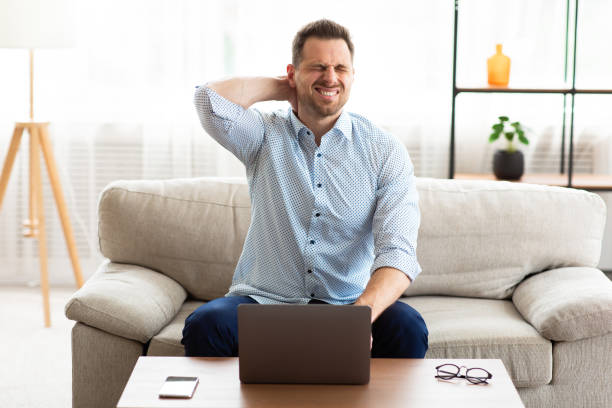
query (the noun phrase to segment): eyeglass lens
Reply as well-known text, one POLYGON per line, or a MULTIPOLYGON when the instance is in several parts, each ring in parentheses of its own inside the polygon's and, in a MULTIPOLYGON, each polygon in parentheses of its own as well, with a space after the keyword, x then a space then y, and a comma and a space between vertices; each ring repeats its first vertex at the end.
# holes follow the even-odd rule
POLYGON ((471 382, 475 384, 481 383, 485 383, 488 378, 489 378, 489 374, 486 370, 479 368, 471 368, 466 371, 466 379, 471 382))
POLYGON ((438 377, 439 377, 446 380, 449 379, 455 378, 459 373, 460 369, 461 368, 457 366, 452 364, 444 364, 446 365, 439 366, 437 369, 438 377))

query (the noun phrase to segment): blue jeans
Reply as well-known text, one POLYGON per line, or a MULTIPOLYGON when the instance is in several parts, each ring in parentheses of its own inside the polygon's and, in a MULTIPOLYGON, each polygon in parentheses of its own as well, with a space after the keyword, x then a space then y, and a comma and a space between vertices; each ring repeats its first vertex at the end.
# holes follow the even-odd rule
MULTIPOLYGON (((185 356, 227 357, 232 356, 238 356, 237 306, 242 303, 258 303, 253 299, 246 296, 233 296, 215 299, 199 307, 186 319, 181 342, 185 347, 185 356)), ((410 306, 397 300, 381 314, 372 326, 373 345, 371 354, 373 358, 423 358, 428 348, 428 331, 425 323, 420 314, 410 306)))

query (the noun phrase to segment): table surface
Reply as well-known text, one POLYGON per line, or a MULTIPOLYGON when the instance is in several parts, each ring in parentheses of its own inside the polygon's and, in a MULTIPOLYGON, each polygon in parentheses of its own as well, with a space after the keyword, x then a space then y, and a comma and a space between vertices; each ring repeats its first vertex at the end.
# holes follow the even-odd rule
POLYGON ((501 360, 495 359, 371 359, 371 379, 368 385, 304 385, 282 384, 242 384, 238 377, 238 358, 149 357, 140 357, 124 390, 117 407, 122 408, 209 407, 317 407, 399 407, 403 408, 432 407, 472 408, 483 407, 524 407, 501 360), (435 367, 444 363, 452 363, 460 366, 485 368, 494 375, 487 385, 474 385, 463 379, 444 381, 435 378, 435 367), (158 392, 167 376, 198 376, 200 381, 192 398, 187 400, 158 399, 158 392))

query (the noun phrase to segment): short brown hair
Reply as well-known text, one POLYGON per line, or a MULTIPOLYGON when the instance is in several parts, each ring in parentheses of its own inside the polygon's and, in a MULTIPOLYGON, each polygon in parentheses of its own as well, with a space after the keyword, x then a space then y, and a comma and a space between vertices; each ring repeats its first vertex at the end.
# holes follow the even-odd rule
POLYGON ((302 56, 302 51, 305 43, 308 38, 313 37, 324 39, 341 39, 345 41, 349 49, 352 60, 354 53, 354 47, 348 29, 339 24, 327 19, 322 19, 310 23, 303 27, 294 37, 292 51, 292 64, 297 68, 301 62, 302 56))

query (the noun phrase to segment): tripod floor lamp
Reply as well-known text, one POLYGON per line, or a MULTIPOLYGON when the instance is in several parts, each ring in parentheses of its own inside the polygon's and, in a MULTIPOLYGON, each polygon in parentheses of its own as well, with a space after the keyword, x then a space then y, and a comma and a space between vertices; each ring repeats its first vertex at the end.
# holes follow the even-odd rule
POLYGON ((61 188, 59 176, 48 132, 48 122, 34 121, 34 48, 59 48, 73 46, 70 0, 0 0, 0 48, 28 48, 30 57, 30 120, 16 123, 0 176, 0 209, 24 130, 29 134, 29 217, 24 222, 24 236, 38 239, 39 257, 41 273, 41 285, 45 326, 50 328, 49 286, 47 264, 47 250, 45 220, 43 210, 43 202, 40 158, 42 152, 66 241, 77 287, 82 287, 83 280, 75 243, 66 205, 61 188))

